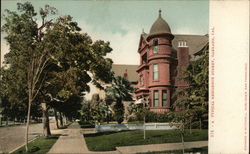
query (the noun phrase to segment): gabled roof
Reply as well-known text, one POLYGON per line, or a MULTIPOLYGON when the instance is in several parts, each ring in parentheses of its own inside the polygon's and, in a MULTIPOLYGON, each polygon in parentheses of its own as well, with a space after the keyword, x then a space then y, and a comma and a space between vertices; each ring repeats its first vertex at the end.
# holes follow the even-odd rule
POLYGON ((175 37, 172 42, 172 45, 175 50, 177 50, 178 46, 178 42, 181 41, 186 41, 187 43, 188 48, 189 46, 189 55, 193 55, 197 52, 201 50, 208 42, 208 35, 179 35, 177 34, 173 36, 175 36, 175 37))
POLYGON ((115 74, 115 76, 122 76, 123 78, 124 74, 124 72, 125 74, 127 69, 128 80, 131 82, 137 82, 138 78, 138 75, 136 71, 138 67, 138 65, 129 65, 123 64, 125 65, 119 64, 113 64, 112 66, 112 70, 115 74))
MULTIPOLYGON (((189 46, 189 55, 193 55, 197 52, 201 50, 208 42, 209 41, 208 39, 208 35, 188 35, 172 34, 174 35, 174 39, 172 41, 172 46, 174 50, 177 50, 178 48, 178 42, 181 41, 186 41, 187 43, 188 48, 189 46)), ((145 42, 146 40, 149 35, 145 33, 141 35, 144 40, 145 42)))

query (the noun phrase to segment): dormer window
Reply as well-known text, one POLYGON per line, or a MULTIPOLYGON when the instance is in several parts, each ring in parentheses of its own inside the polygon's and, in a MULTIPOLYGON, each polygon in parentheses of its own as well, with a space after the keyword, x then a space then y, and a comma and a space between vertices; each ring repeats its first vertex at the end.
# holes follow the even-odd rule
POLYGON ((154 55, 156 53, 158 53, 158 40, 154 40, 153 43, 153 51, 154 55))

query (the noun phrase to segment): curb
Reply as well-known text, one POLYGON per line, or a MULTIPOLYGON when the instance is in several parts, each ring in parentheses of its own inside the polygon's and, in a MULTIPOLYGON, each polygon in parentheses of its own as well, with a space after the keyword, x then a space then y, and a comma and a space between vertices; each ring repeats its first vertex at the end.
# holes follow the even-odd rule
MULTIPOLYGON (((9 152, 7 153, 12 153, 19 149, 20 148, 26 145, 25 144, 25 143, 21 145, 9 152)), ((36 135, 38 136, 34 136, 36 137, 31 140, 27 142, 29 143, 33 141, 39 137, 40 137, 40 135, 36 135)))

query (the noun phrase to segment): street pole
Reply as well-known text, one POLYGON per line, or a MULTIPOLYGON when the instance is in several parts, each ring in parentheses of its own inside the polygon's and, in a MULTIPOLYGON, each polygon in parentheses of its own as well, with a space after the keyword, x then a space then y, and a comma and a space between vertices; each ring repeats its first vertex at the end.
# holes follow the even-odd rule
POLYGON ((145 125, 145 97, 143 98, 143 102, 144 116, 144 141, 146 137, 146 135, 145 128, 146 130, 145 125))

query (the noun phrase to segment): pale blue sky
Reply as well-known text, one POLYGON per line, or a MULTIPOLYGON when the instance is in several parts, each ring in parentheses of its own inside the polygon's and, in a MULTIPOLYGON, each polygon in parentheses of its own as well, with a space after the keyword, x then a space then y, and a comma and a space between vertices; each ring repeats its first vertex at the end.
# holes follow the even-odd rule
MULTIPOLYGON (((84 0, 39 0, 41 1, 34 0, 30 0, 37 10, 47 4, 55 7, 59 10, 59 15, 69 15, 73 16, 73 20, 77 21, 83 32, 87 32, 94 40, 98 39, 102 39, 110 42, 113 49, 112 53, 108 55, 116 64, 139 64, 139 55, 137 51, 140 35, 143 28, 146 33, 148 32, 151 26, 158 16, 158 10, 162 9, 162 17, 167 21, 171 28, 173 34, 191 34, 204 35, 208 33, 209 5, 208 0, 198 1, 199 0, 189 1, 180 0, 170 1, 148 1, 142 0, 132 1, 124 0, 126 1, 111 0, 107 1, 101 0, 90 1, 84 0)), ((16 2, 26 2, 22 0, 17 1, 11 0, 1 0, 1 15, 6 8, 12 10, 16 9, 16 2)), ((1 36, 1 46, 2 54, 8 52, 8 47, 1 36)))

